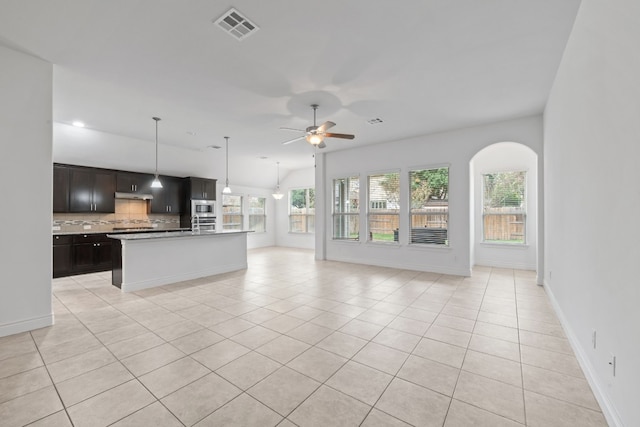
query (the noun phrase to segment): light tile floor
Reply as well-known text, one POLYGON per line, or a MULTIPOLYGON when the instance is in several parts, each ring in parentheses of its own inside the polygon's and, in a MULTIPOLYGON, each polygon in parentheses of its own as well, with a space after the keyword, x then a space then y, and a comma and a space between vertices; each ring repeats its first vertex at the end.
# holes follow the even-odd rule
POLYGON ((317 262, 310 251, 274 248, 249 251, 249 270, 184 282, 128 294, 110 285, 110 272, 53 280, 55 326, 0 339, 0 424, 4 426, 276 426, 534 426, 606 426, 606 422, 542 288, 536 286, 533 272, 477 267, 469 278, 333 262, 317 262))

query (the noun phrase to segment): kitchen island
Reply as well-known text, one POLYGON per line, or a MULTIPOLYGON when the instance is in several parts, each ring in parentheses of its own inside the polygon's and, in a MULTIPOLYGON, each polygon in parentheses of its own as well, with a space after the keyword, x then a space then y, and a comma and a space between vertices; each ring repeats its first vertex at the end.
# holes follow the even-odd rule
POLYGON ((224 232, 208 231, 183 231, 136 234, 111 234, 107 236, 114 240, 112 247, 113 260, 112 283, 123 291, 129 292, 247 268, 247 231, 233 230, 224 232))

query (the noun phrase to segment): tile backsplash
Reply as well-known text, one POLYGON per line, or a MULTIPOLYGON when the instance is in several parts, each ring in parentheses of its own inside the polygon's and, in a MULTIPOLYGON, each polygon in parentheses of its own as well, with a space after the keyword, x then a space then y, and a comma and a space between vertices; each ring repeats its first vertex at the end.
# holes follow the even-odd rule
POLYGON ((116 199, 115 213, 108 214, 94 213, 53 213, 52 229, 57 233, 86 231, 85 230, 109 232, 115 227, 153 227, 159 229, 180 228, 180 216, 177 214, 148 214, 148 201, 140 200, 132 200, 116 199), (90 225, 90 229, 84 228, 90 225))

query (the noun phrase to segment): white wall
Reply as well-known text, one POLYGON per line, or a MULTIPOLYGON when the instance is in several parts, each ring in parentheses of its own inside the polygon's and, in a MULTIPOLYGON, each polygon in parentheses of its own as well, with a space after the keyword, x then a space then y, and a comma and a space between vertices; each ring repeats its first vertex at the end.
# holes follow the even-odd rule
POLYGON ((0 242, 0 270, 2 277, 0 287, 0 336, 7 335, 51 325, 53 321, 51 300, 52 254, 51 232, 52 174, 51 151, 52 132, 51 128, 52 106, 52 65, 34 57, 0 46, 0 138, 2 153, 0 157, 0 192, 4 201, 0 213, 0 222, 4 225, 0 242))
MULTIPOLYGON (((243 229, 248 229, 249 225, 249 220, 248 216, 249 208, 247 196, 257 196, 266 198, 266 231, 258 233, 254 232, 247 234, 247 248, 252 249, 262 247, 274 246, 276 239, 276 222, 275 201, 271 195, 272 189, 238 186, 229 184, 232 191, 231 195, 238 195, 243 196, 243 212, 245 212, 244 223, 243 229)), ((217 229, 222 230, 223 217, 222 210, 222 190, 225 184, 219 182, 217 188, 217 229)))
MULTIPOLYGON (((280 200, 275 202, 276 208, 276 246, 310 249, 315 249, 315 234, 289 233, 288 205, 288 193, 291 189, 308 188, 315 188, 315 167, 301 169, 293 170, 283 177, 281 174, 280 186, 281 190, 285 196, 280 200)), ((316 209, 316 223, 318 220, 318 213, 316 209)), ((319 197, 316 190, 316 198, 319 197)))
POLYGON ((640 24, 640 3, 634 0, 583 0, 545 111, 544 159, 545 167, 545 285, 552 298, 569 337, 611 425, 640 426, 640 325, 638 263, 640 259, 640 109, 640 24), (611 352, 616 356, 617 370, 614 378, 609 362, 611 352), (591 345, 591 329, 597 330, 597 348, 591 345))
POLYGON ((400 219, 401 232, 399 245, 366 242, 366 211, 360 214, 361 242, 335 241, 331 240, 331 203, 325 203, 324 215, 326 259, 452 274, 469 275, 471 271, 471 246, 472 242, 470 218, 470 162, 473 156, 483 148, 496 142, 515 141, 528 146, 537 153, 542 149, 542 117, 536 116, 458 130, 348 150, 326 153, 324 169, 318 172, 325 177, 317 181, 316 196, 331 200, 331 181, 336 178, 357 175, 361 176, 361 200, 365 200, 367 175, 382 171, 399 170, 401 179, 401 198, 408 199, 408 172, 412 168, 445 165, 450 166, 449 233, 450 247, 426 248, 408 244, 408 203, 401 204, 400 219))
POLYGON ((538 233, 537 222, 538 213, 537 198, 537 188, 538 174, 536 153, 524 145, 510 142, 505 142, 492 145, 481 150, 472 160, 473 179, 472 200, 474 222, 472 227, 474 264, 494 267, 536 270, 537 266, 537 237, 538 233), (483 174, 507 171, 527 171, 527 185, 525 190, 526 202, 526 213, 525 245, 503 245, 483 243, 483 224, 482 209, 483 187, 482 178, 483 174))

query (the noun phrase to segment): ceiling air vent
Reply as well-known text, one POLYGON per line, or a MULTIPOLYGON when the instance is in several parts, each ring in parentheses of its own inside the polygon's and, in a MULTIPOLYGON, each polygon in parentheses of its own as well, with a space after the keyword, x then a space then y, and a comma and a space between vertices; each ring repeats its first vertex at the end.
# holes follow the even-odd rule
POLYGON ((379 118, 375 118, 367 121, 367 123, 372 125, 382 123, 383 121, 383 120, 379 118))
POLYGON ((235 9, 232 8, 214 22, 226 32, 238 40, 243 40, 259 30, 259 28, 235 9))

